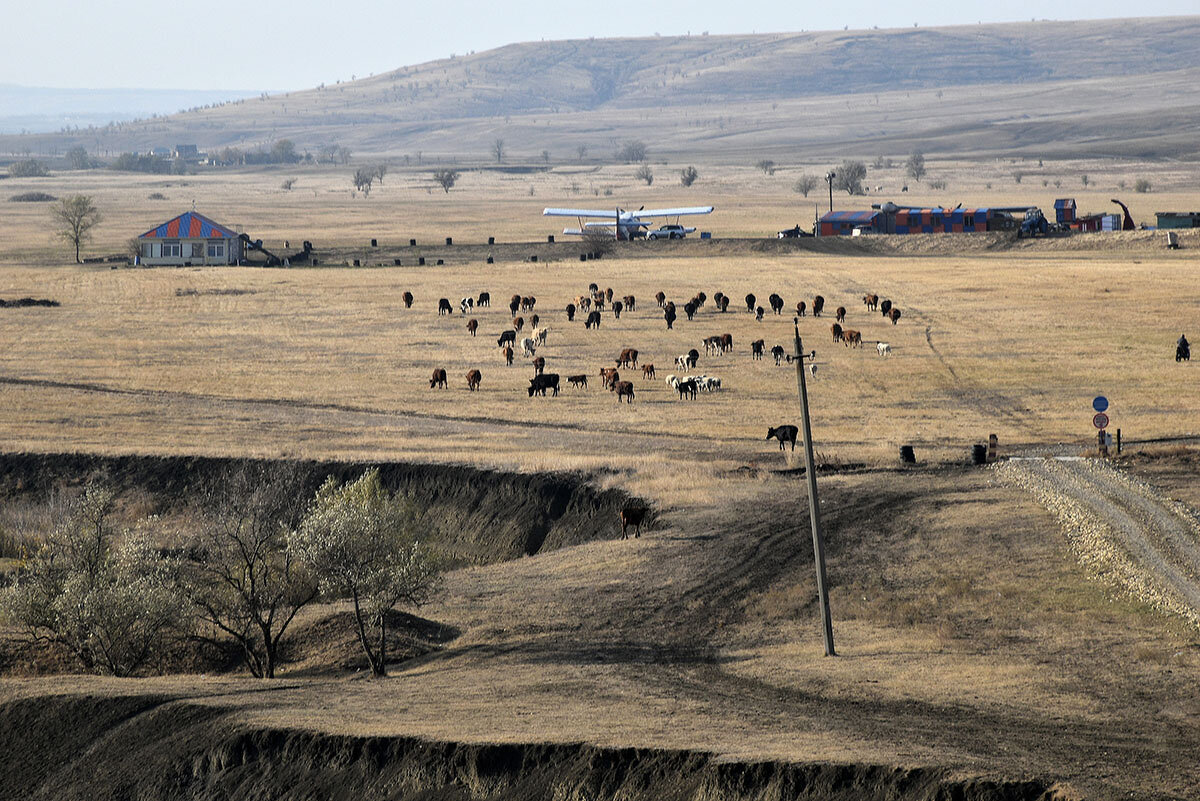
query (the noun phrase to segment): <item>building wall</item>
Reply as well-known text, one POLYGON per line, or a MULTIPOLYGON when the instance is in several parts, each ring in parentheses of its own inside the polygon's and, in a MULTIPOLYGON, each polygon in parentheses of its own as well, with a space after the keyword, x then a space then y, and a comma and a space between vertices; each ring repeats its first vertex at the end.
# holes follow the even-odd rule
POLYGON ((186 264, 199 265, 222 265, 231 264, 241 257, 241 241, 236 239, 214 238, 209 239, 195 238, 163 239, 154 238, 140 240, 141 255, 140 262, 145 265, 182 266, 186 264))

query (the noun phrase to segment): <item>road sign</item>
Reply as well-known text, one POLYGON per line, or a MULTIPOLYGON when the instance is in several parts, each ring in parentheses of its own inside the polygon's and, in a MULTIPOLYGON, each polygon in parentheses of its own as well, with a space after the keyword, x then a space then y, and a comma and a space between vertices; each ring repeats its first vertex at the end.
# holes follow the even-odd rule
POLYGON ((1108 399, 1103 395, 1095 397, 1092 404, 1095 411, 1099 413, 1105 412, 1109 405, 1108 399))
POLYGON ((1109 418, 1105 413, 1101 412, 1094 415, 1092 419, 1093 425, 1098 429, 1105 429, 1109 424, 1109 418))

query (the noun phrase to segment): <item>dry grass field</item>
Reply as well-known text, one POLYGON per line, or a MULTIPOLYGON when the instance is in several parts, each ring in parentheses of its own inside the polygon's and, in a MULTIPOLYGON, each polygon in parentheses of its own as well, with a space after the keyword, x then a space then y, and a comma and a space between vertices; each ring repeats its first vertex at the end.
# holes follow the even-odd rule
MULTIPOLYGON (((512 175, 468 172, 450 195, 427 190, 428 173, 398 171, 367 198, 351 198, 345 171, 302 171, 292 192, 278 190, 283 171, 156 179, 97 172, 6 184, 5 191, 90 192, 108 216, 90 253, 120 252, 126 239, 191 207, 273 244, 311 239, 321 253, 383 261, 361 245, 377 236, 381 255, 408 257, 407 241, 540 241, 557 226, 539 215, 543 205, 714 203, 712 249, 635 246, 596 261, 497 261, 430 247, 445 267, 126 269, 66 264, 47 230, 43 205, 3 203, 0 297, 53 297, 60 308, 0 309, 0 450, 202 454, 466 463, 519 471, 575 470, 653 501, 662 513, 661 528, 636 542, 596 542, 508 563, 455 571, 443 599, 421 613, 464 632, 443 651, 407 664, 387 683, 296 673, 271 690, 241 678, 179 677, 125 681, 54 677, 0 683, 0 698, 59 692, 156 693, 236 710, 240 722, 358 734, 407 734, 475 742, 571 741, 713 750, 729 758, 944 766, 957 774, 1059 779, 1087 797, 1194 796, 1200 784, 1193 762, 1200 697, 1196 632, 1088 579, 1045 510, 1024 494, 964 465, 973 444, 996 432, 1005 451, 1090 447, 1090 398, 1105 393, 1127 441, 1199 434, 1195 367, 1172 360, 1174 338, 1197 331, 1195 236, 1171 254, 1150 234, 1090 235, 1017 247, 975 247, 970 237, 919 237, 871 252, 782 252, 719 239, 768 234, 813 214, 789 189, 795 173, 717 166, 689 191, 674 185, 675 164, 653 188, 634 186, 628 169, 512 175), (840 658, 820 656, 801 482, 776 470, 800 463, 762 439, 768 426, 798 420, 794 368, 750 360, 751 340, 791 347, 791 314, 756 322, 740 298, 779 292, 788 307, 822 293, 827 316, 799 320, 806 349, 817 349, 818 376, 809 383, 829 545, 840 658), (528 399, 528 359, 506 368, 495 346, 511 293, 534 294, 548 335, 547 372, 590 374, 591 388, 528 399), (698 371, 723 378, 724 390, 681 403, 663 381, 675 355, 728 331, 736 352, 700 360, 698 371), (638 298, 638 309, 589 332, 561 309, 592 282, 638 298), (638 398, 620 406, 595 375, 627 346, 658 368, 655 382, 633 376, 638 398), (734 298, 726 315, 708 305, 667 332, 652 295, 660 289, 680 305, 698 291, 734 298), (456 301, 485 289, 494 300, 471 339, 456 301), (832 343, 828 327, 838 304, 865 340, 862 351, 832 343), (896 327, 863 308, 864 291, 890 298, 904 313, 896 327), (914 443, 919 467, 897 470, 896 448, 914 443), (447 368, 450 389, 429 389, 432 368, 447 368), (483 370, 481 392, 466 391, 467 369, 483 370), (456 306, 449 318, 435 313, 441 296, 456 306), (874 342, 890 342, 892 357, 878 357, 874 342)), ((1141 220, 1155 210, 1200 208, 1191 173, 1167 164, 1054 165, 1062 179, 1086 169, 1101 188, 1086 193, 1002 182, 1014 165, 947 163, 930 168, 950 181, 952 196, 909 193, 913 201, 993 205, 1074 195, 1085 209, 1104 209, 1117 181, 1147 175, 1163 193, 1122 196, 1141 220)), ((1153 463, 1172 492, 1196 482, 1165 460, 1153 463)))

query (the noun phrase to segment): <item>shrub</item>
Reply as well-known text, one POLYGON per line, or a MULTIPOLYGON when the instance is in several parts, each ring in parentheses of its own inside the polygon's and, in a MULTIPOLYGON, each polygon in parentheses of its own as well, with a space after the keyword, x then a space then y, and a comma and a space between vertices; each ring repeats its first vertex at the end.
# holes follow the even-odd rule
POLYGON ((776 167, 775 162, 768 159, 759 160, 755 165, 755 167, 767 175, 774 175, 776 167))
POLYGON ((691 187, 698 178, 698 172, 695 167, 690 165, 681 171, 680 177, 681 183, 684 187, 691 187))
POLYGON ((654 178, 653 174, 649 166, 643 164, 635 173, 634 177, 645 182, 647 186, 652 185, 654 178))
POLYGON ((166 196, 162 193, 158 192, 153 192, 148 195, 148 199, 155 200, 166 200, 166 196))
POLYGON ((12 177, 47 177, 49 173, 45 165, 41 162, 35 159, 29 159, 22 161, 13 163, 9 168, 9 175, 12 177))
POLYGON ((939 179, 937 180, 931 180, 927 182, 930 189, 940 190, 944 190, 947 186, 947 182, 943 179, 939 179))
POLYGON ((1144 178, 1140 178, 1136 180, 1134 187, 1135 192, 1144 193, 1151 191, 1152 186, 1150 181, 1144 178))
POLYGON ((617 160, 627 163, 633 163, 646 161, 647 155, 647 148, 644 142, 637 140, 628 140, 618 149, 615 155, 617 160))
POLYGON ((59 199, 54 196, 47 193, 34 191, 18 194, 10 197, 10 202, 51 202, 59 199))

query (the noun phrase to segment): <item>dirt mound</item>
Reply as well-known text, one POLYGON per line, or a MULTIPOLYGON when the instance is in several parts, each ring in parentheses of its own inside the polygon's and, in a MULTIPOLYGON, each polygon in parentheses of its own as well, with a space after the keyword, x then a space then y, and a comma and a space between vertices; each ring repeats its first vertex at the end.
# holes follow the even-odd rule
POLYGON ((219 709, 151 696, 106 699, 60 696, 12 701, 0 707, 0 750, 8 757, 0 763, 0 799, 91 799, 95 798, 182 799, 251 798, 391 799, 395 801, 459 801, 463 799, 611 799, 669 801, 706 798, 738 801, 768 797, 838 801, 931 801, 950 797, 962 801, 1016 801, 1048 798, 1052 791, 1043 781, 952 780, 944 771, 871 765, 720 762, 703 752, 638 749, 610 749, 578 744, 465 744, 396 737, 365 738, 273 729, 246 729, 219 709))
MULTIPOLYGON (((297 626, 286 639, 281 657, 287 664, 288 674, 334 670, 364 670, 368 667, 356 630, 353 614, 349 611, 335 613, 303 626, 297 626)), ((388 640, 387 645, 388 663, 394 663, 418 657, 437 650, 461 634, 457 629, 423 618, 394 610, 387 615, 388 640)))

